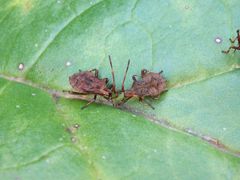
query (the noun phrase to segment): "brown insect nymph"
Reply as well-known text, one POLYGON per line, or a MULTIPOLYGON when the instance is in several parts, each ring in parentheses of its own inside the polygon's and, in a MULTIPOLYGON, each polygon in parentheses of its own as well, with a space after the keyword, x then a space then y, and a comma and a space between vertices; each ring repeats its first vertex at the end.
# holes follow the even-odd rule
POLYGON ((128 69, 129 67, 130 61, 129 59, 128 63, 124 77, 122 84, 122 92, 124 93, 124 97, 118 105, 122 105, 123 104, 127 101, 133 97, 138 97, 139 99, 139 101, 144 102, 148 105, 153 109, 155 108, 148 102, 143 98, 148 97, 155 98, 159 97, 159 95, 166 91, 167 91, 166 86, 166 81, 162 75, 161 75, 163 71, 158 72, 160 73, 149 72, 149 71, 145 69, 141 70, 141 79, 139 80, 136 79, 136 75, 132 76, 133 82, 131 89, 127 90, 125 90, 124 85, 125 80, 128 69))
POLYGON ((70 84, 74 90, 75 91, 67 91, 72 94, 84 95, 88 95, 93 94, 94 98, 81 108, 82 109, 86 108, 87 106, 96 101, 97 95, 101 96, 108 100, 112 100, 113 95, 114 93, 117 97, 117 91, 116 91, 114 74, 112 64, 111 58, 109 55, 109 60, 112 72, 113 85, 109 84, 108 83, 108 78, 99 79, 98 69, 94 69, 87 71, 81 71, 70 76, 69 79, 70 84))
POLYGON ((234 49, 234 53, 236 50, 240 50, 240 30, 237 30, 237 35, 232 41, 231 37, 229 40, 231 43, 235 43, 236 39, 238 43, 238 46, 233 46, 235 45, 230 46, 228 50, 224 51, 221 52, 227 54, 229 53, 231 49, 234 49))

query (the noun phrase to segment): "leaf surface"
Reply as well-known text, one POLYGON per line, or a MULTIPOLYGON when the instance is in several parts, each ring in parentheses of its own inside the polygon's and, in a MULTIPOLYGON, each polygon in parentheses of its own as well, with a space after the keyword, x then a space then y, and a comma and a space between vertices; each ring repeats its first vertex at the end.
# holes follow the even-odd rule
POLYGON ((161 179, 239 179, 240 129, 239 119, 240 115, 240 91, 239 52, 227 55, 220 53, 231 45, 227 38, 236 36, 236 29, 240 28, 239 15, 240 10, 238 0, 224 1, 164 1, 158 0, 146 1, 142 0, 116 1, 60 1, 14 0, 8 1, 0 0, 0 33, 5 35, 0 36, 0 174, 6 179, 18 178, 23 179, 41 179, 45 178, 58 179, 137 179, 142 178, 161 179), (118 89, 120 89, 128 58, 131 62, 125 86, 130 89, 132 81, 131 76, 137 74, 144 68, 156 72, 163 70, 168 83, 169 90, 156 100, 147 99, 157 108, 153 110, 134 99, 127 102, 122 110, 95 103, 82 112, 79 108, 87 102, 70 98, 59 91, 71 89, 67 78, 79 70, 99 69, 101 78, 106 77, 111 81, 111 72, 107 56, 111 54, 118 89))

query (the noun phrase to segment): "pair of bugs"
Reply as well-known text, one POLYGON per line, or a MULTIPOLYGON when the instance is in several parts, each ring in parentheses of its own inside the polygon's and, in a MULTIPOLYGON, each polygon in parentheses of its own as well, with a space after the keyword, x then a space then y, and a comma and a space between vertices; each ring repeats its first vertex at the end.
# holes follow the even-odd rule
MULTIPOLYGON (((109 60, 111 69, 113 84, 109 85, 107 78, 100 79, 98 75, 98 70, 94 69, 87 71, 76 73, 69 77, 69 81, 74 91, 68 91, 72 94, 84 95, 93 94, 94 98, 81 108, 82 110, 92 103, 95 102, 98 95, 101 96, 109 101, 111 101, 114 106, 119 106, 123 104, 133 97, 138 97, 140 102, 144 102, 148 105, 153 109, 155 108, 148 102, 143 98, 148 97, 154 98, 157 97, 164 92, 167 91, 166 86, 166 81, 162 75, 163 70, 158 73, 150 72, 144 68, 141 72, 141 76, 140 80, 137 80, 137 75, 132 76, 133 82, 131 89, 125 90, 124 84, 129 66, 130 60, 128 62, 126 70, 124 76, 122 84, 122 91, 124 95, 123 99, 119 103, 115 104, 113 103, 113 99, 117 97, 119 92, 116 89, 114 73, 111 58, 109 55, 109 60)), ((240 30, 237 30, 237 36, 233 39, 229 39, 232 44, 236 41, 238 42, 238 46, 231 45, 228 50, 221 52, 228 54, 232 48, 235 51, 240 49, 240 30)))
POLYGON ((141 72, 141 77, 138 81, 137 75, 132 76, 133 81, 132 86, 129 90, 125 90, 124 84, 129 67, 130 63, 129 59, 126 70, 124 76, 122 84, 122 91, 124 95, 123 99, 118 103, 114 105, 113 99, 118 97, 119 91, 116 90, 115 78, 112 63, 110 55, 109 59, 111 70, 113 83, 108 85, 108 79, 106 78, 100 79, 98 75, 99 73, 97 69, 93 69, 88 71, 81 71, 70 76, 69 79, 70 84, 75 91, 69 91, 69 93, 74 94, 86 95, 93 94, 94 98, 91 100, 84 106, 81 109, 85 108, 92 103, 96 101, 97 96, 101 96, 109 101, 111 101, 114 106, 121 106, 126 102, 133 97, 138 97, 140 102, 144 102, 148 105, 153 109, 155 108, 148 102, 143 98, 148 97, 154 98, 157 97, 166 90, 166 81, 162 75, 163 70, 158 73, 150 72, 144 68, 141 72))

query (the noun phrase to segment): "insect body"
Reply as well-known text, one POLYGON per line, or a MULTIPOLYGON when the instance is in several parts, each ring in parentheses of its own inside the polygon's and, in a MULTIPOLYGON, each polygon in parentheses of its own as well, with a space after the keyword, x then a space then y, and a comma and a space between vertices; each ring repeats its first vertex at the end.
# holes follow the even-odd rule
POLYGON ((236 38, 232 40, 231 38, 229 39, 231 43, 235 43, 236 39, 238 43, 238 46, 233 46, 235 45, 230 46, 228 50, 224 51, 222 51, 223 53, 228 54, 232 48, 233 50, 234 48, 234 53, 236 50, 240 50, 240 30, 237 30, 237 37, 236 38))
POLYGON ((74 90, 75 91, 68 91, 72 94, 76 94, 85 95, 93 94, 94 98, 81 108, 82 109, 86 108, 87 106, 96 101, 97 95, 101 96, 108 100, 112 101, 112 97, 114 93, 117 97, 117 93, 115 87, 115 81, 113 69, 112 64, 111 58, 109 55, 109 60, 112 71, 113 84, 112 85, 108 85, 108 79, 106 78, 100 79, 98 75, 98 71, 97 69, 93 69, 88 71, 81 72, 76 73, 69 77, 69 80, 70 84, 74 90))
POLYGON ((159 72, 160 73, 149 72, 148 70, 144 69, 141 71, 141 79, 139 80, 136 79, 136 75, 132 76, 133 81, 134 81, 130 90, 125 90, 124 85, 124 81, 125 83, 126 76, 130 62, 130 60, 129 60, 122 84, 122 92, 124 93, 124 97, 118 105, 122 105, 123 104, 127 101, 133 97, 138 97, 139 99, 139 101, 144 102, 149 105, 153 110, 155 108, 143 98, 148 97, 155 98, 157 97, 166 90, 166 81, 161 74, 162 74, 163 71, 159 72))

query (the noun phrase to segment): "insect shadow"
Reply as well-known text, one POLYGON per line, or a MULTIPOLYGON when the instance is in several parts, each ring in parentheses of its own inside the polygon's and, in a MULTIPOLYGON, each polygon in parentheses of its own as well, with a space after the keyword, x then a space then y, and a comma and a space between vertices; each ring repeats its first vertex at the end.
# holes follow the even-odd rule
POLYGON ((83 71, 79 70, 79 72, 74 74, 69 77, 69 82, 73 89, 73 91, 65 91, 63 92, 67 92, 71 94, 80 95, 94 95, 94 98, 81 108, 82 109, 86 108, 87 107, 91 104, 96 101, 97 96, 101 96, 109 101, 113 103, 112 99, 117 97, 118 96, 118 92, 116 90, 115 79, 111 58, 109 55, 109 60, 111 68, 112 78, 113 83, 112 84, 108 84, 108 78, 99 79, 99 73, 98 69, 94 69, 87 71, 83 71))
POLYGON ((122 84, 122 92, 124 93, 124 97, 123 98, 116 106, 120 106, 127 102, 130 98, 136 97, 138 98, 140 102, 144 102, 145 103, 153 109, 155 109, 146 99, 145 101, 145 97, 150 97, 154 99, 159 97, 162 93, 167 91, 166 85, 166 81, 162 75, 163 71, 161 71, 158 73, 151 72, 145 69, 141 69, 141 76, 139 80, 137 79, 137 75, 133 75, 132 77, 133 81, 131 88, 129 90, 125 90, 124 84, 129 67, 130 63, 129 59, 127 66, 124 76, 122 84))

